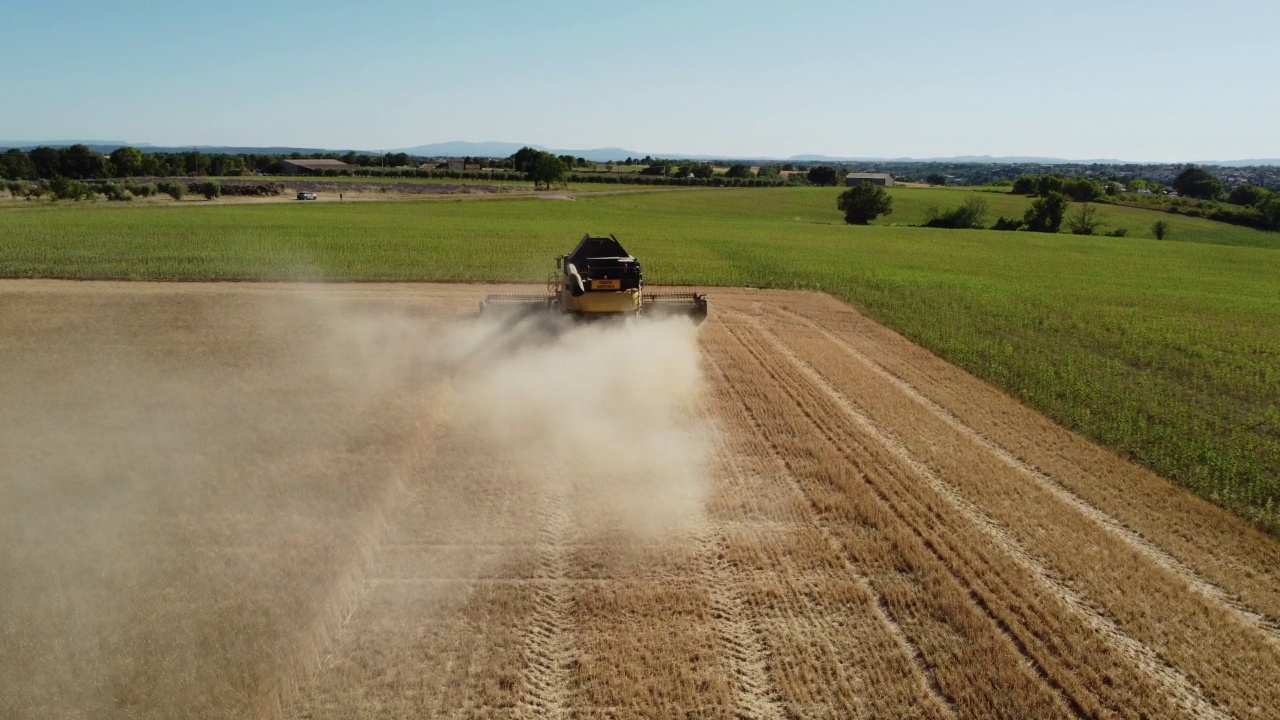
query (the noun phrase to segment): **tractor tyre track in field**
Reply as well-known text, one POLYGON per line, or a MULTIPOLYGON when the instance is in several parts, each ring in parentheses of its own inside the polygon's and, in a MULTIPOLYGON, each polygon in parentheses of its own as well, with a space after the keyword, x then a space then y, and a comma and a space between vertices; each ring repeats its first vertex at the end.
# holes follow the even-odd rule
POLYGON ((758 630, 747 613, 746 603, 738 588, 739 579, 721 551, 720 540, 712 525, 708 524, 698 541, 704 556, 706 584, 711 597, 711 611, 714 628, 724 647, 730 680, 733 686, 737 716, 752 720, 780 720, 785 717, 777 690, 772 685, 768 675, 769 658, 763 646, 758 630))
POLYGON ((569 490, 564 482, 550 484, 543 494, 539 511, 540 526, 537 541, 538 562, 532 590, 534 615, 530 618, 525 643, 526 668, 517 709, 519 717, 560 719, 569 717, 570 706, 569 687, 570 664, 576 656, 571 615, 573 587, 565 582, 568 576, 567 544, 571 525, 565 495, 569 490))

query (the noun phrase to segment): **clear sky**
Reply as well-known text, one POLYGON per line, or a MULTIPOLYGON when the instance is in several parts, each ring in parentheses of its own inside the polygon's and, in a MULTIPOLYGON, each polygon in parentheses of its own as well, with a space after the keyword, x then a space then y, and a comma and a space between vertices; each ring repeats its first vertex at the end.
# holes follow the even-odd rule
POLYGON ((384 149, 455 140, 525 142, 572 150, 615 145, 645 153, 784 157, 801 153, 881 157, 985 154, 1170 161, 1280 157, 1280 4, 1277 0, 1124 2, 880 1, 784 2, 741 0, 508 2, 388 0, 38 1, 0 0, 5 68, 0 73, 0 140, 101 139, 167 145, 200 144, 384 149))

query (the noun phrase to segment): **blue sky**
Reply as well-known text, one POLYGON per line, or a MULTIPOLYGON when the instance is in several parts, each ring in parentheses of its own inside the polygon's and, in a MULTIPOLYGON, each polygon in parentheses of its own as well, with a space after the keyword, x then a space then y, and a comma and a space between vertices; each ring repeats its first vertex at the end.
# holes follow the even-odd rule
POLYGON ((803 153, 851 156, 1031 155, 1159 161, 1280 157, 1280 2, 923 2, 727 2, 485 2, 341 1, 92 2, 0 0, 6 63, 0 75, 0 140, 101 139, 159 144, 278 145, 381 149, 455 140, 529 142, 562 149, 619 146, 647 153, 782 157, 803 153))

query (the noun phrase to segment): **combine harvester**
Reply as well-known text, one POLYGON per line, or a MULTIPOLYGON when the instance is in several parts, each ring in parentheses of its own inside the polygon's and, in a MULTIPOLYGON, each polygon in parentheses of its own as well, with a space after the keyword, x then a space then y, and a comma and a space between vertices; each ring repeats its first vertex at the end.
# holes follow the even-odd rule
POLYGON ((567 316, 579 320, 640 317, 644 318, 685 316, 700 324, 706 317, 709 309, 706 295, 694 292, 648 292, 644 289, 642 268, 638 261, 626 251, 614 236, 596 237, 586 234, 570 254, 556 257, 557 270, 548 277, 548 286, 546 295, 518 294, 488 295, 480 304, 481 315, 496 314, 524 317, 547 314, 543 317, 567 316))

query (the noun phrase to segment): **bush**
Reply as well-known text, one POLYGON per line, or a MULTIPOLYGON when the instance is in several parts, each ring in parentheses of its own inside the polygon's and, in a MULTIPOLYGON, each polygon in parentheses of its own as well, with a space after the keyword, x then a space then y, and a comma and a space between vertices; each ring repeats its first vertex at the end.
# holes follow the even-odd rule
POLYGON ((208 181, 201 184, 200 189, 200 193, 208 200, 213 200, 222 195, 222 187, 217 181, 208 181))
POLYGON ((966 229, 980 229, 985 227, 989 206, 985 199, 978 197, 972 197, 965 200, 962 204, 943 213, 939 213, 936 208, 930 208, 925 226, 935 228, 966 229))
POLYGON ((156 184, 152 183, 142 183, 140 184, 126 184, 126 190, 139 197, 151 197, 158 194, 158 188, 156 184))
POLYGON ((1122 238, 1127 236, 1127 229, 1123 228, 1118 228, 1106 234, 1107 236, 1112 237, 1122 238))
POLYGON ((1103 221, 1096 207, 1090 204, 1085 204, 1080 206, 1070 219, 1068 223, 1072 233, 1076 235, 1093 235, 1103 221))
POLYGON ((169 195, 173 200, 178 201, 183 199, 187 191, 187 187, 185 183, 177 182, 172 182, 168 183, 159 183, 157 187, 159 191, 169 195))
POLYGON ((125 187, 113 182, 107 182, 98 186, 97 189, 108 201, 131 201, 134 195, 128 191, 125 187))
POLYGON ((844 212, 846 223, 852 224, 865 225, 880 215, 892 213, 892 199, 883 187, 869 183, 858 183, 839 195, 837 205, 840 210, 844 212))
POLYGON ((4 183, 4 187, 14 199, 21 197, 25 198, 29 197, 29 190, 35 186, 33 184, 22 180, 12 180, 4 183))
POLYGON ((50 181, 48 185, 49 193, 55 201, 65 199, 70 200, 93 199, 94 191, 88 184, 61 176, 57 176, 50 181))
POLYGON ((1001 215, 991 229, 1003 231, 1016 231, 1021 229, 1024 225, 1024 221, 1019 219, 1009 219, 1001 215))
POLYGON ((1065 213, 1072 201, 1060 192, 1050 192, 1044 196, 1036 199, 1028 209, 1024 215, 1023 221, 1027 230, 1036 232, 1057 233, 1060 229, 1065 213))
POLYGON ((1168 232, 1169 228, 1168 223, 1162 220, 1158 220, 1152 226, 1152 230, 1154 237, 1158 240, 1163 240, 1168 232))

